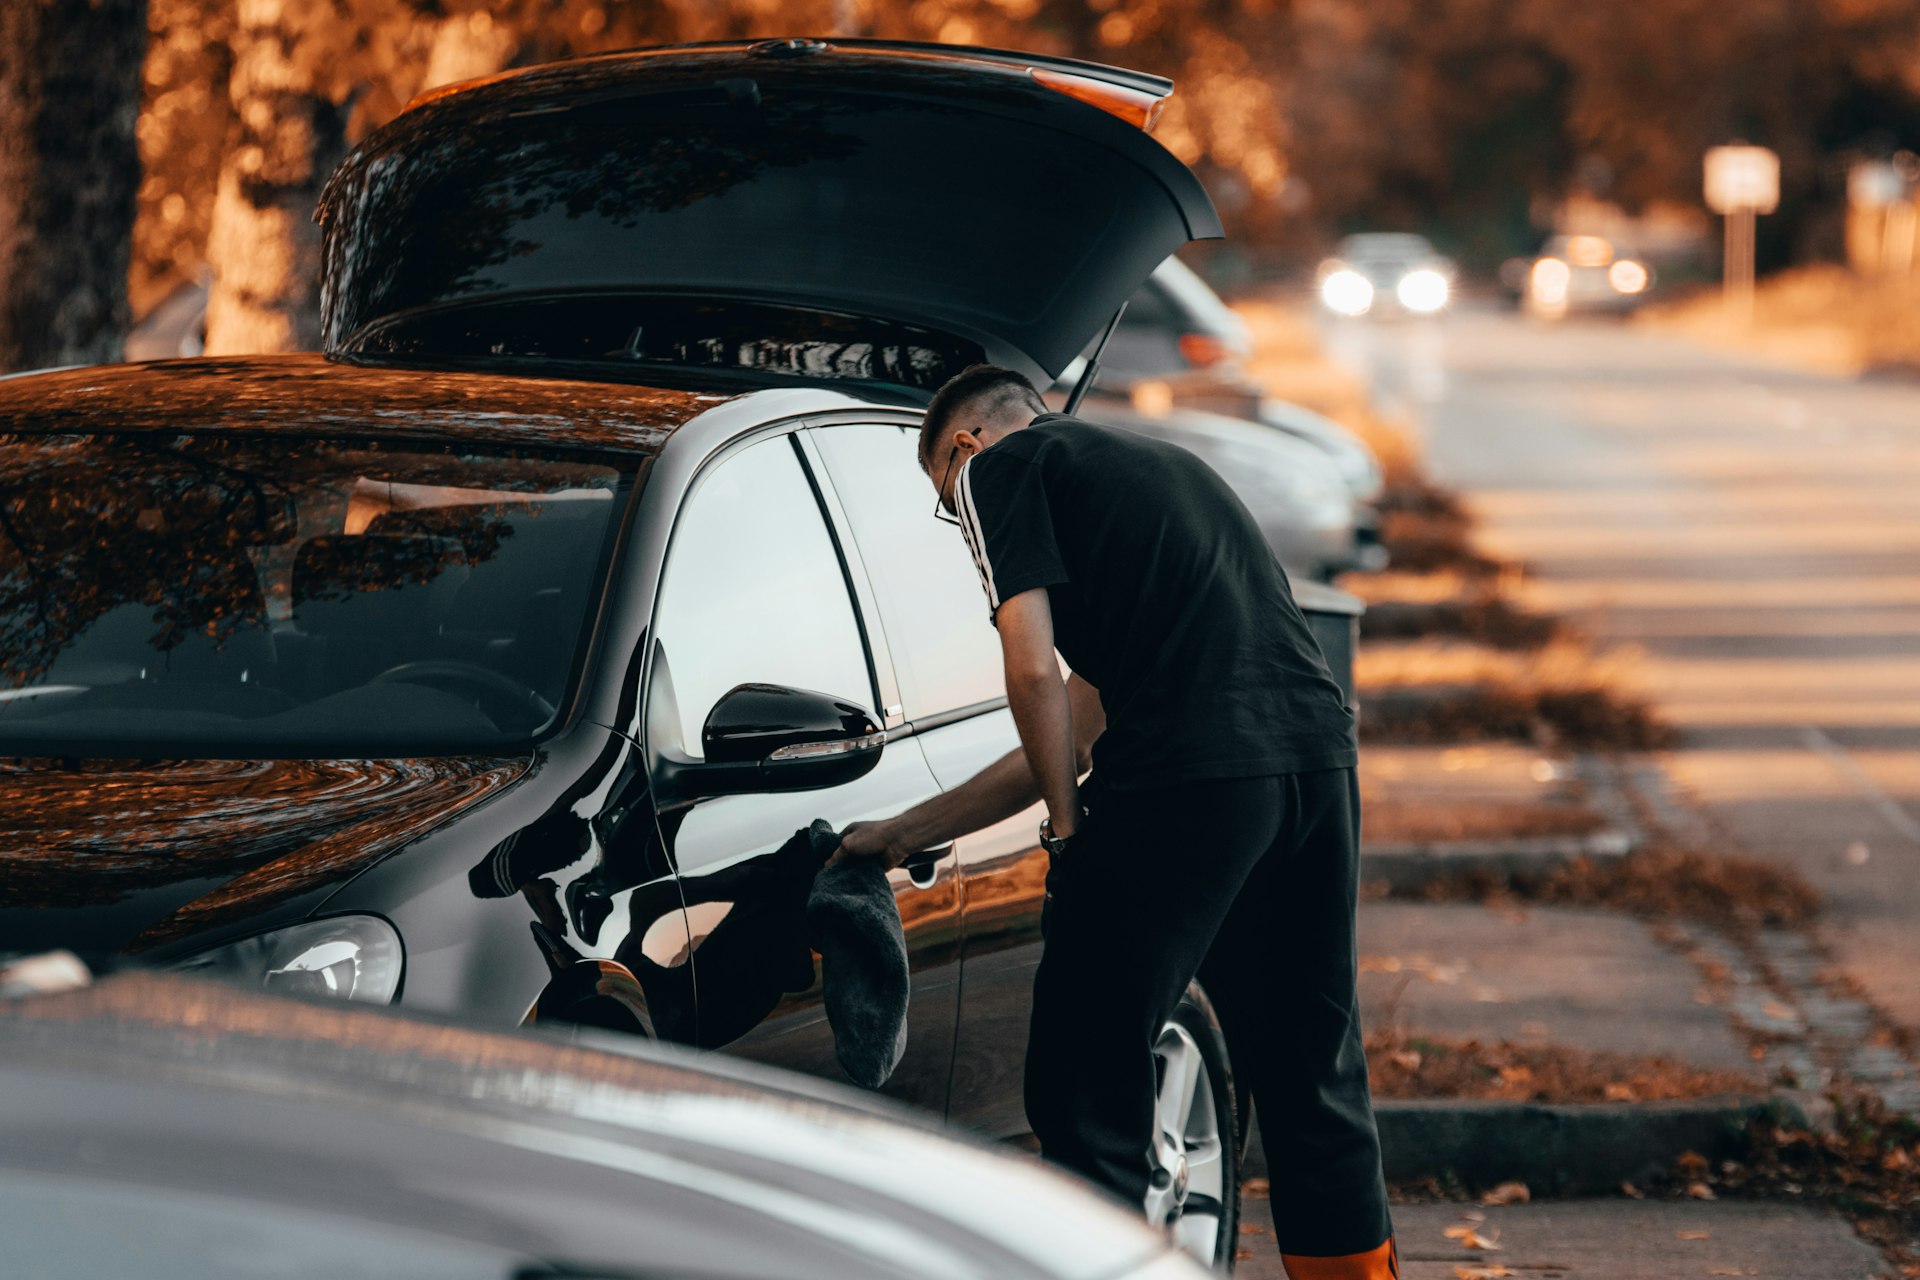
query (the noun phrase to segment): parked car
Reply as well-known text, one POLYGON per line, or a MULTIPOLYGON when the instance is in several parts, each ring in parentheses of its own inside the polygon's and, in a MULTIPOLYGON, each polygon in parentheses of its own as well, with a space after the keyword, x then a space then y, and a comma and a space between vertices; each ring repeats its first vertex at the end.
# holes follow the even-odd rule
POLYGON ((1623 252, 1607 237, 1587 234, 1553 236, 1531 262, 1522 261, 1521 303, 1527 311, 1542 318, 1557 319, 1573 313, 1625 313, 1643 303, 1654 279, 1648 264, 1623 252))
POLYGON ((928 1123, 780 1073, 634 1045, 619 1053, 572 1047, 529 1033, 498 1033, 367 1009, 303 1003, 179 978, 127 974, 85 991, 0 1004, 0 1218, 9 1274, 55 1280, 141 1275, 233 1280, 400 1276, 421 1280, 701 1277, 1186 1280, 1206 1273, 1133 1215, 1031 1160, 940 1134, 928 1123))
MULTIPOLYGON (((1158 261, 1219 225, 1198 181, 1142 129, 1171 85, 1154 77, 1047 58, 865 42, 776 41, 618 54, 523 71, 426 100, 371 137, 340 169, 323 203, 326 355, 162 361, 0 381, 1 936, 9 946, 221 974, 258 987, 443 1011, 484 1021, 589 1026, 710 1048, 831 1077, 839 1072, 800 912, 812 871, 789 838, 817 818, 836 826, 893 812, 957 784, 1016 744, 995 640, 964 543, 930 516, 915 434, 929 390, 983 356, 1051 380, 1158 261), (1010 168, 1064 174, 1043 215, 1003 177, 1010 168)), ((1025 1131, 1020 1079, 1046 864, 1034 810, 914 858, 892 875, 914 976, 907 1050, 886 1091, 993 1138, 1025 1131)), ((1223 1034, 1198 985, 1159 1040, 1166 1142, 1186 1169, 1166 1216, 1196 1256, 1229 1266, 1236 1243, 1238 1118, 1223 1034)))
MULTIPOLYGON (((1370 509, 1383 488, 1383 473, 1371 449, 1344 426, 1306 408, 1271 398, 1244 368, 1252 346, 1245 322, 1196 274, 1175 257, 1163 261, 1133 295, 1100 360, 1092 390, 1095 396, 1133 399, 1146 387, 1162 388, 1169 403, 1240 418, 1289 434, 1318 448, 1335 464, 1362 511, 1363 539, 1372 522, 1370 509)), ((1063 374, 1062 383, 1071 385, 1085 365, 1078 361, 1063 374)))
POLYGON ((1294 580, 1328 581, 1342 571, 1359 567, 1369 543, 1359 538, 1355 508, 1348 487, 1324 452, 1291 436, 1233 418, 1183 408, 1163 414, 1141 414, 1107 401, 1091 401, 1080 411, 1083 417, 1181 446, 1204 460, 1227 481, 1260 527, 1274 553, 1294 580))
POLYGON ((1422 236, 1408 233, 1364 233, 1346 236, 1318 272, 1317 289, 1323 306, 1341 317, 1432 316, 1445 310, 1451 299, 1455 267, 1422 236))
POLYGON ((1103 352, 1095 387, 1120 391, 1144 379, 1164 379, 1196 371, 1231 368, 1236 370, 1253 353, 1252 339, 1245 321, 1197 274, 1176 257, 1168 257, 1129 298, 1126 311, 1103 352))

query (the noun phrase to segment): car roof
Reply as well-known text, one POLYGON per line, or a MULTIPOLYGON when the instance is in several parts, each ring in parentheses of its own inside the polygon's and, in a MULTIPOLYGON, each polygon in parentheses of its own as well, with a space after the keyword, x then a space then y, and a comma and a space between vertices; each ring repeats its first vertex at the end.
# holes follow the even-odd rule
POLYGON ((557 365, 512 372, 447 367, 387 367, 339 361, 307 354, 191 359, 77 367, 0 379, 0 430, 34 434, 85 431, 277 433, 655 454, 678 429, 709 415, 755 421, 789 414, 900 402, 883 396, 861 396, 857 387, 826 389, 796 383, 689 373, 671 383, 607 381, 604 366, 589 377, 557 365))

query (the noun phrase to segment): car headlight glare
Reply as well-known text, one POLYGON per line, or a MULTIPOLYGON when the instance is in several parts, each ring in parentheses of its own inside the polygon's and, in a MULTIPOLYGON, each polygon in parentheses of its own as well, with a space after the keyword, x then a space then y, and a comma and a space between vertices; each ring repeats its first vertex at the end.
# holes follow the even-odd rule
POLYGON ((308 922, 248 938, 195 955, 177 966, 183 972, 235 982, 241 985, 281 993, 389 1004, 398 990, 405 960, 400 935, 385 920, 369 915, 348 915, 308 922))
POLYGON ((1613 262, 1608 270, 1608 279, 1613 288, 1621 294, 1631 295, 1643 292, 1649 284, 1649 274, 1646 268, 1635 260, 1622 258, 1613 262))
POLYGON ((1572 274, 1569 265, 1560 259, 1552 257, 1544 257, 1536 261, 1530 272, 1530 289, 1535 302, 1549 305, 1563 303, 1567 298, 1572 274))
POLYGON ((1447 305, 1450 291, 1449 283, 1442 273, 1433 269, 1423 268, 1409 272, 1401 278, 1396 288, 1396 293, 1401 304, 1411 311, 1424 314, 1435 313, 1447 305))
POLYGON ((1374 293, 1373 285, 1361 274, 1350 269, 1341 269, 1330 272, 1320 283, 1321 298, 1329 309, 1343 316, 1357 316, 1365 314, 1372 305, 1374 293))

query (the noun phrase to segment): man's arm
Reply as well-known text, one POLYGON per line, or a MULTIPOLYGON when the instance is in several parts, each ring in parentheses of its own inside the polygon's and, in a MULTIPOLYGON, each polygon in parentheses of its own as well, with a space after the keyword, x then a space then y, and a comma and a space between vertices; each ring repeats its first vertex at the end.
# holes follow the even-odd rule
MULTIPOLYGON (((959 786, 938 795, 890 819, 852 824, 845 829, 841 848, 832 856, 835 861, 848 856, 879 856, 887 868, 897 867, 914 853, 933 848, 1011 817, 1042 797, 1023 747, 1014 749, 959 786)), ((1097 689, 1077 675, 1070 675, 1065 685, 1071 709, 1076 774, 1084 774, 1090 766, 1091 748, 1106 726, 1097 689)))
POLYGON ((1071 836, 1079 824, 1080 812, 1071 705, 1055 654, 1049 597, 1045 588, 1032 588, 1002 602, 994 617, 1002 647, 1008 700, 1032 777, 1048 810, 1053 832, 1058 837, 1071 836))

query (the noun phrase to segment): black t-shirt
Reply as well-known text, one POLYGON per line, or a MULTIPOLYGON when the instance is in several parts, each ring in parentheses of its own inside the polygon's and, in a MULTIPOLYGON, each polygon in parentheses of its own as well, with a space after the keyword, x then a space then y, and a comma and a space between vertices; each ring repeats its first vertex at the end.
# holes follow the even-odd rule
POLYGON ((1221 477, 1196 456, 1176 446, 1057 414, 1046 414, 971 458, 959 471, 955 503, 992 609, 1029 588, 1048 589, 1057 648, 1071 668, 1097 688, 1109 723, 1094 749, 1094 773, 1104 787, 1139 789, 1209 778, 1241 777, 1351 767, 1357 762, 1353 717, 1291 593, 1287 578, 1249 513, 1221 477))

